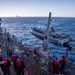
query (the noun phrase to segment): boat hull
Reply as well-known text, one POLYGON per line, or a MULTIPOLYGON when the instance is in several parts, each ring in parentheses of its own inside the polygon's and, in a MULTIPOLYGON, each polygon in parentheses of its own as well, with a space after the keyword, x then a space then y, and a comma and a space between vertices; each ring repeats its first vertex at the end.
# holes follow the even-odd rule
MULTIPOLYGON (((64 43, 68 43, 69 41, 69 39, 65 38, 66 39, 54 38, 51 36, 49 36, 49 42, 55 44, 63 46, 64 43)), ((35 29, 31 29, 31 31, 30 31, 32 35, 33 35, 39 39, 44 40, 45 35, 44 32, 42 33, 35 31, 33 30, 35 29)))

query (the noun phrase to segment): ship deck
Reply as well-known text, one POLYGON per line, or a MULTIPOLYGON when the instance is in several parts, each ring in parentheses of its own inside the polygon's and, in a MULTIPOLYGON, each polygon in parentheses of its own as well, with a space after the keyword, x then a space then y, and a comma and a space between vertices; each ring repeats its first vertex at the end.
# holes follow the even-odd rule
MULTIPOLYGON (((16 43, 15 41, 12 45, 12 43, 14 40, 12 39, 11 38, 12 42, 10 41, 8 41, 5 35, 6 35, 5 32, 4 34, 0 34, 0 47, 1 45, 0 49, 2 50, 2 53, 7 53, 9 58, 10 58, 11 63, 12 65, 10 67, 10 71, 11 75, 16 75, 15 70, 14 72, 13 64, 11 58, 11 53, 13 50, 14 49, 18 49, 17 53, 18 52, 17 54, 20 55, 22 55, 23 58, 22 58, 25 64, 27 73, 29 74, 27 75, 42 75, 40 71, 40 65, 36 60, 36 56, 33 51, 32 51, 27 47, 24 46, 18 42, 16 43), (16 48, 12 48, 12 46, 15 47, 16 48), (29 55, 27 58, 27 53, 29 55), (13 45, 14 45, 15 46, 13 46, 13 45)), ((74 75, 75 74, 75 70, 73 70, 71 71, 64 75, 74 75)), ((51 73, 49 74, 47 75, 54 75, 51 73)), ((0 72, 1 73, 1 69, 0 72)), ((0 74, 1 75, 3 74, 0 74)))

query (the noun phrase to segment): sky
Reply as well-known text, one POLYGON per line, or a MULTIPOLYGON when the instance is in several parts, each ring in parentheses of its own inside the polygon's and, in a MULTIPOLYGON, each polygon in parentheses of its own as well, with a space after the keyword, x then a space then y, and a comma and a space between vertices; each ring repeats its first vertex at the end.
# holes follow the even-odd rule
POLYGON ((75 17, 75 0, 0 0, 0 17, 15 17, 17 15, 24 17, 37 17, 35 16, 39 17, 39 16, 43 17, 47 17, 49 14, 49 12, 52 12, 52 16, 55 17, 75 17))

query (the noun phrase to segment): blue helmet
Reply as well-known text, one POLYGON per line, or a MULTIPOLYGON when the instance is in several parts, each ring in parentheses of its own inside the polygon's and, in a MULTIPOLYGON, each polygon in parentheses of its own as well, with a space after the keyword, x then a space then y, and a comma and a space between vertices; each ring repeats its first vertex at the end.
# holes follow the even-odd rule
POLYGON ((3 57, 6 58, 7 56, 7 54, 3 54, 3 57))
POLYGON ((19 55, 18 58, 19 59, 21 59, 23 57, 19 55))
POLYGON ((57 55, 55 58, 57 61, 59 59, 57 55))
POLYGON ((15 51, 11 53, 14 55, 17 53, 15 51))
POLYGON ((56 58, 58 56, 55 54, 53 54, 53 58, 56 58))

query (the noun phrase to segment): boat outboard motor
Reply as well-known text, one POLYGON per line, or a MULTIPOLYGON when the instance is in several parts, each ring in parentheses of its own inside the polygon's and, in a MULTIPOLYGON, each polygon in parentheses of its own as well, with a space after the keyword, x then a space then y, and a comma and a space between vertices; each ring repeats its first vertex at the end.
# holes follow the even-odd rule
POLYGON ((71 52, 72 48, 69 44, 70 43, 65 43, 64 42, 63 47, 67 47, 69 52, 70 50, 71 52))

